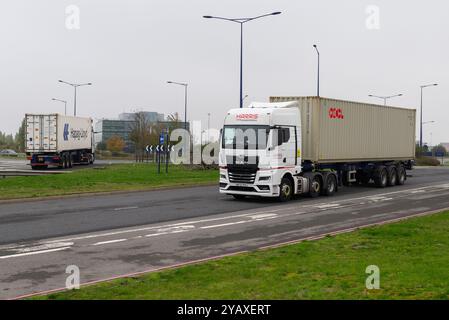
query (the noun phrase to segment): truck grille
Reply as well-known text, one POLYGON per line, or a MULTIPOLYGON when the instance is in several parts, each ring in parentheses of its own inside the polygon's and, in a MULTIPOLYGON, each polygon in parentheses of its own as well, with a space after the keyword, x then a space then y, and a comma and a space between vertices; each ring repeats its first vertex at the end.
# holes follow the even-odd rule
POLYGON ((228 170, 229 180, 232 183, 238 183, 253 184, 255 180, 257 172, 257 166, 251 165, 241 165, 243 166, 235 165, 230 165, 232 166, 228 166, 228 170))
POLYGON ((253 184, 255 180, 256 174, 254 173, 233 173, 229 172, 229 179, 231 183, 240 183, 253 184))

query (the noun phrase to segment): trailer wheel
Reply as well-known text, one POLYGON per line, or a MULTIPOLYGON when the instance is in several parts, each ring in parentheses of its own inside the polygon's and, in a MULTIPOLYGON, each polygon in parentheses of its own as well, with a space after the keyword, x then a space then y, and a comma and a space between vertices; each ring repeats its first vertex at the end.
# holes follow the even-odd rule
POLYGON ((375 183, 376 187, 380 188, 384 188, 387 186, 388 182, 388 174, 387 170, 385 166, 379 166, 375 168, 373 175, 373 179, 375 183))
POLYGON ((65 154, 64 153, 62 157, 63 159, 63 168, 66 169, 68 168, 68 164, 67 155, 65 154))
POLYGON ((293 192, 293 187, 292 183, 290 179, 286 177, 284 177, 281 182, 280 187, 279 201, 284 202, 288 201, 292 198, 293 192))
POLYGON ((387 168, 388 176, 388 180, 387 185, 390 186, 395 186, 397 183, 397 172, 396 167, 392 166, 391 166, 387 168))
POLYGON ((323 189, 323 195, 327 196, 331 196, 335 194, 337 189, 337 181, 335 175, 331 174, 329 174, 326 179, 326 188, 323 189))
POLYGON ((73 167, 73 163, 72 154, 69 153, 67 159, 68 157, 68 168, 72 168, 73 167))
POLYGON ((397 170, 397 179, 396 184, 399 185, 403 185, 405 184, 406 176, 406 171, 404 167, 403 166, 399 166, 397 170))
POLYGON ((321 192, 322 189, 322 185, 321 180, 319 177, 320 176, 314 176, 310 183, 310 187, 309 196, 313 198, 315 198, 319 196, 321 192))

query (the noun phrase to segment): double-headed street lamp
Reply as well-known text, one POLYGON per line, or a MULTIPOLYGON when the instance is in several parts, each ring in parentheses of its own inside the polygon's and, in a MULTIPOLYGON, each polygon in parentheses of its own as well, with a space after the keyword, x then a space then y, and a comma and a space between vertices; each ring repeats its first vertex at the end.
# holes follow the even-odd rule
POLYGON ((321 96, 320 95, 320 53, 316 44, 313 45, 317 53, 318 62, 317 69, 318 67, 317 74, 317 97, 321 96))
POLYGON ((435 83, 434 84, 422 85, 420 87, 421 91, 420 110, 420 148, 424 147, 423 146, 423 89, 427 87, 437 86, 439 84, 435 83))
POLYGON ((185 102, 184 119, 185 117, 184 125, 184 129, 187 130, 187 108, 188 90, 188 83, 184 83, 171 81, 167 81, 168 84, 173 84, 177 85, 184 86, 185 92, 185 102))
POLYGON ((282 13, 280 12, 272 12, 274 13, 266 14, 250 18, 228 18, 211 16, 209 15, 203 16, 203 18, 210 19, 215 19, 224 20, 232 22, 239 23, 240 25, 240 98, 239 96, 240 104, 240 108, 243 108, 243 99, 244 101, 243 94, 243 25, 248 22, 251 21, 265 17, 269 16, 278 15, 282 13))
POLYGON ((391 98, 403 96, 403 94, 399 94, 388 96, 379 96, 370 94, 369 97, 373 97, 381 99, 385 100, 384 101, 384 105, 388 104, 387 103, 387 99, 391 99, 391 98))
POLYGON ((68 101, 59 99, 53 98, 52 97, 52 101, 56 101, 64 103, 65 107, 64 106, 65 110, 65 115, 67 115, 67 102, 68 101))
POLYGON ((83 86, 88 86, 92 85, 92 83, 88 83, 78 84, 71 83, 61 80, 57 80, 61 83, 63 83, 72 86, 74 89, 74 116, 76 116, 76 108, 77 88, 83 86))

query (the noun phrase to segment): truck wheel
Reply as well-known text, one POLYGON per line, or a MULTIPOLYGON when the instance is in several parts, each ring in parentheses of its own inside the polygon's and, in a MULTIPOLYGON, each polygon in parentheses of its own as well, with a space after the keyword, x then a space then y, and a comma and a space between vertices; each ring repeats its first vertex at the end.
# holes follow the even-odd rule
POLYGON ((67 157, 66 154, 63 154, 62 158, 63 166, 64 169, 67 169, 68 167, 67 157))
POLYGON ((319 196, 322 188, 321 181, 318 176, 316 176, 311 180, 310 185, 309 197, 315 198, 319 196))
POLYGON ((71 154, 68 154, 68 158, 67 156, 68 160, 68 168, 72 168, 73 167, 72 156, 71 154))
POLYGON ((403 166, 399 166, 397 170, 397 179, 396 184, 399 185, 403 185, 405 184, 406 176, 406 171, 404 167, 403 166))
POLYGON ((374 182, 377 188, 384 188, 387 186, 388 182, 388 174, 387 170, 385 166, 379 166, 375 168, 373 176, 374 182))
POLYGON ((397 171, 395 167, 393 166, 391 166, 387 168, 388 176, 388 180, 387 185, 390 186, 395 186, 397 183, 397 171))
POLYGON ((337 182, 336 177, 332 174, 331 174, 327 176, 326 181, 326 188, 323 188, 323 195, 327 196, 331 196, 334 195, 337 189, 337 182))
POLYGON ((231 195, 237 200, 243 200, 247 197, 245 195, 235 194, 231 195))
POLYGON ((279 201, 284 202, 288 201, 292 198, 293 192, 293 186, 291 180, 286 177, 284 177, 281 182, 280 187, 279 201))

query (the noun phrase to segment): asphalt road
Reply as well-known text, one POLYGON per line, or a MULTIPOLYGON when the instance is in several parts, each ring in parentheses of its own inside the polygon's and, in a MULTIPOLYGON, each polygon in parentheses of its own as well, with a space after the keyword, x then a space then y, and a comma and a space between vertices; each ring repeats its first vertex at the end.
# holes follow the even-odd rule
POLYGON ((281 204, 271 200, 236 201, 229 197, 219 195, 216 187, 204 187, 110 195, 0 204, 0 298, 11 298, 30 293, 65 287, 67 265, 75 265, 80 268, 82 284, 122 275, 147 271, 208 258, 256 249, 262 247, 330 233, 400 218, 449 207, 449 168, 416 169, 405 185, 391 188, 357 187, 344 188, 335 197, 311 199, 301 197, 289 203, 281 204))

